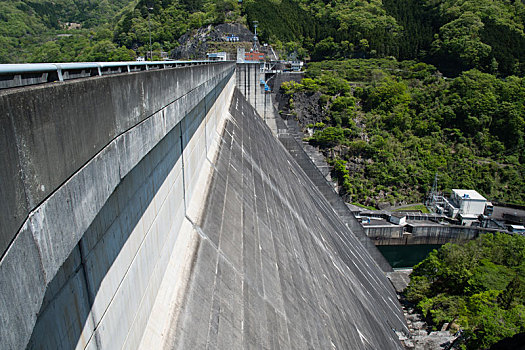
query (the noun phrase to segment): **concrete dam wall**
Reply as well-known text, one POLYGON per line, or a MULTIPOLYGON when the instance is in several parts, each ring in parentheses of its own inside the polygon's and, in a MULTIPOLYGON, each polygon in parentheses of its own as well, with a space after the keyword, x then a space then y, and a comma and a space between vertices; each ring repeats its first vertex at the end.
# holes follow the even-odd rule
POLYGON ((286 73, 273 74, 268 78, 260 69, 260 64, 238 64, 236 73, 237 86, 246 99, 263 119, 284 146, 287 151, 293 158, 327 200, 345 224, 359 240, 384 272, 393 271, 392 267, 366 235, 361 225, 331 184, 327 180, 325 176, 305 151, 303 141, 304 135, 296 121, 292 119, 284 120, 276 109, 278 102, 274 100, 275 94, 270 94, 265 91, 264 85, 259 83, 266 78, 275 89, 279 89, 283 81, 300 80, 304 74, 286 73))
POLYGON ((479 236, 480 234, 489 232, 494 233, 500 231, 496 229, 489 229, 485 228, 456 225, 443 225, 436 223, 425 223, 419 224, 416 222, 404 227, 400 226, 370 225, 365 226, 365 231, 372 241, 377 245, 415 245, 457 243, 467 242, 479 236))
POLYGON ((352 234, 317 188, 272 133, 237 89, 230 108, 231 118, 227 120, 216 165, 213 172, 205 208, 196 222, 194 235, 199 241, 188 289, 167 344, 173 349, 199 349, 203 348, 238 349, 262 348, 277 349, 403 349, 392 329, 406 330, 397 300, 389 281, 357 238, 352 234))
POLYGON ((0 148, 1 213, 0 238, 0 349, 69 349, 256 348, 321 348, 402 349, 394 330, 407 330, 392 286, 368 253, 238 90, 234 92, 236 67, 229 62, 94 78, 0 92, 2 148, 0 148))
POLYGON ((1 199, 2 219, 0 278, 0 347, 13 350, 28 347, 55 349, 86 348, 136 348, 144 328, 177 233, 184 219, 185 203, 189 202, 207 150, 212 148, 218 126, 219 106, 226 106, 232 91, 234 64, 224 63, 105 77, 6 91, 0 96, 2 141, 1 199))

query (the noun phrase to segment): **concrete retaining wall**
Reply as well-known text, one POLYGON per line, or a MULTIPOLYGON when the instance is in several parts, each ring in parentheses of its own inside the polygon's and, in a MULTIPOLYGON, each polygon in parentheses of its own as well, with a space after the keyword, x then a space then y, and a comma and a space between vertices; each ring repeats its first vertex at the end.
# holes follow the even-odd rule
POLYGON ((464 242, 475 238, 480 234, 487 232, 496 232, 499 230, 476 227, 454 225, 424 224, 414 225, 416 224, 403 227, 397 226, 364 226, 365 232, 376 245, 403 245, 426 244, 439 244, 464 242))
POLYGON ((367 236, 374 240, 389 238, 402 238, 404 230, 402 226, 364 226, 364 230, 367 236))
MULTIPOLYGON (((2 255, 31 211, 113 140, 118 136, 168 106, 169 112, 177 112, 178 116, 190 105, 201 100, 218 80, 221 72, 234 69, 231 63, 216 64, 95 78, 65 83, 46 84, 41 86, 0 92, 0 131, 2 135, 0 160, 5 166, 0 172, 0 181, 2 185, 0 215, 2 224, 0 228, 0 251, 2 255), (173 104, 174 100, 182 103, 173 104)), ((179 120, 167 120, 176 124, 179 120)))
POLYGON ((0 171, 1 192, 0 247, 3 254, 0 266, 0 335, 4 349, 24 348, 33 332, 29 347, 48 348, 102 348, 137 347, 175 238, 183 217, 185 200, 191 197, 193 180, 212 140, 203 121, 204 115, 219 112, 212 105, 229 80, 235 66, 226 62, 212 65, 104 77, 5 92, 0 95, 0 105, 5 112, 0 116, 0 132, 4 135, 0 161, 7 166, 0 171), (33 333, 37 315, 39 320, 33 333))

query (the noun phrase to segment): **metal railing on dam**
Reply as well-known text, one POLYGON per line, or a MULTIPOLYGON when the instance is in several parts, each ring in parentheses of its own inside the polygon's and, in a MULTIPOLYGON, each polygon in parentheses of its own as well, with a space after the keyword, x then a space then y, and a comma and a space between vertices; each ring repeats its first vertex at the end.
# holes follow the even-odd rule
POLYGON ((124 62, 94 62, 62 63, 44 63, 22 64, 0 64, 0 89, 12 88, 59 81, 60 82, 75 79, 91 77, 153 70, 171 68, 186 67, 199 65, 212 64, 212 61, 144 61, 142 62, 130 61, 124 62))

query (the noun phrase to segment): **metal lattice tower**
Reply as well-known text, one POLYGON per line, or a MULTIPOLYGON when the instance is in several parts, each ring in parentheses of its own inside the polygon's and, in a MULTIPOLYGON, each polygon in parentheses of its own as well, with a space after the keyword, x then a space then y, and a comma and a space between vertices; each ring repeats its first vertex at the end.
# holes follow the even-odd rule
POLYGON ((435 200, 437 195, 438 187, 437 189, 438 177, 438 172, 436 172, 435 175, 432 187, 428 201, 428 204, 432 206, 435 204, 435 200))

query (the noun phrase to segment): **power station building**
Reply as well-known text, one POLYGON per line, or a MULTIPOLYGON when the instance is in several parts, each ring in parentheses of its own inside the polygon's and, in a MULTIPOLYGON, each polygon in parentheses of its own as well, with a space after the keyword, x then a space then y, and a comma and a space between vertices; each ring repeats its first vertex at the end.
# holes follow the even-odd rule
POLYGON ((468 224, 478 219, 479 215, 484 214, 487 203, 487 199, 474 190, 457 189, 453 189, 450 200, 446 201, 445 202, 446 209, 450 217, 457 217, 461 220, 463 224, 468 224))

